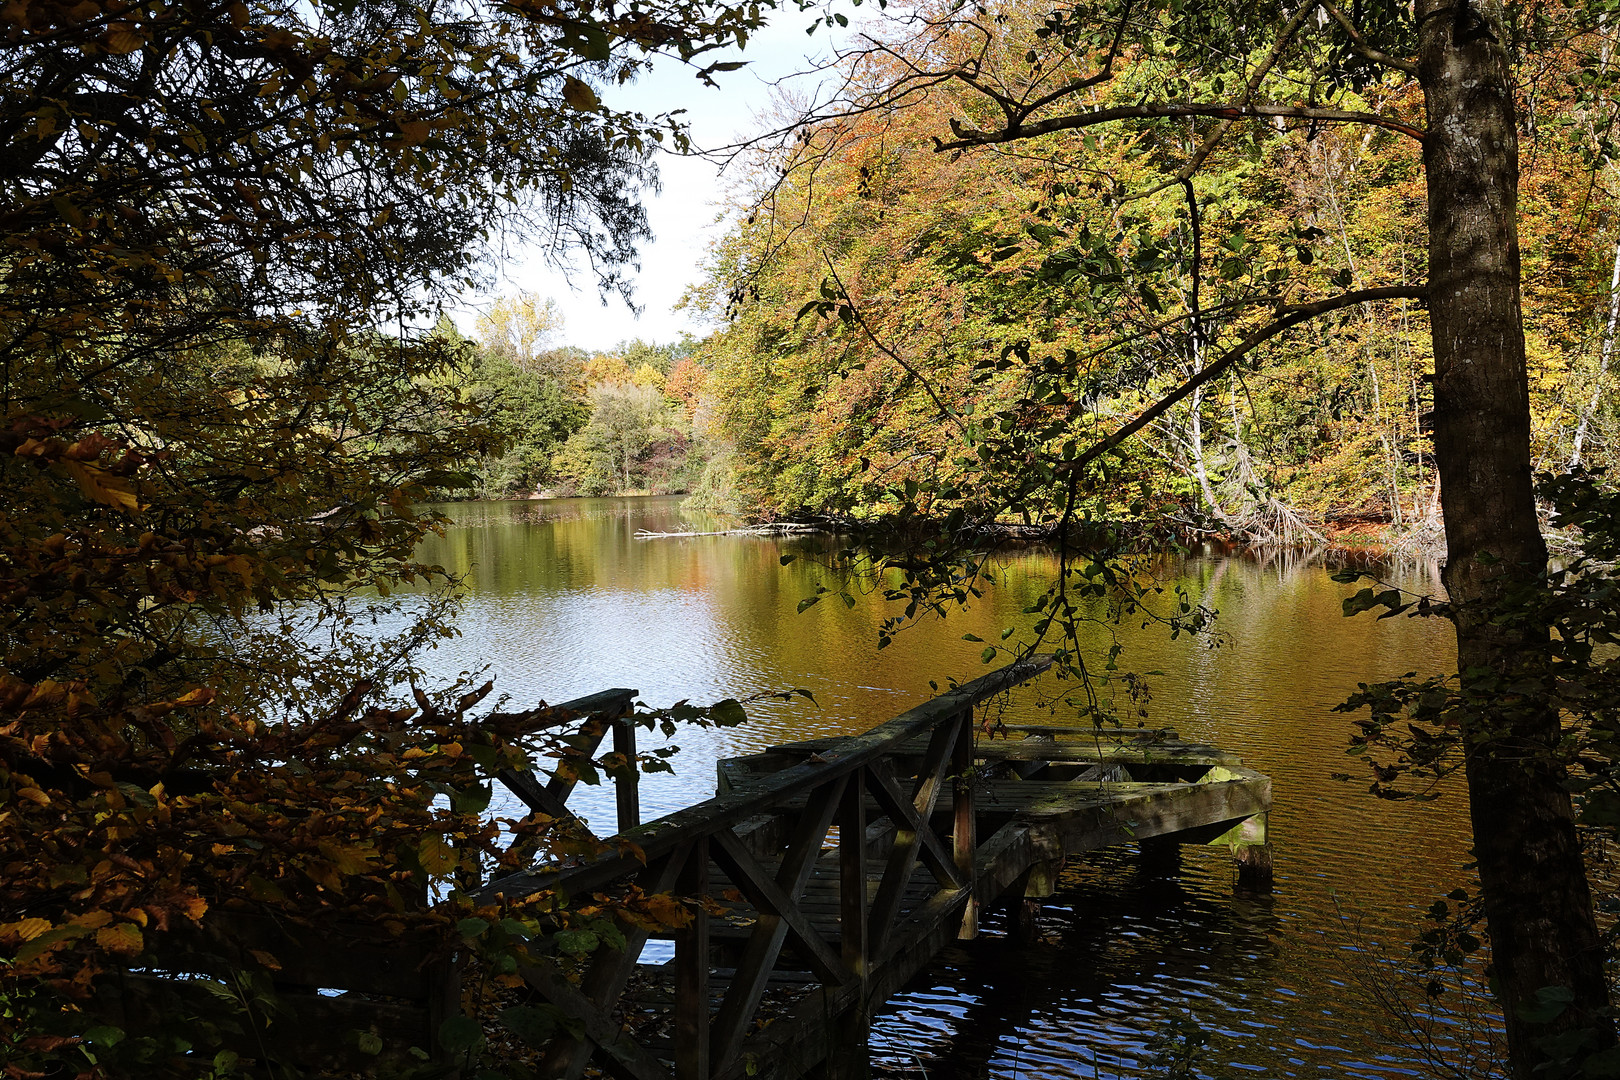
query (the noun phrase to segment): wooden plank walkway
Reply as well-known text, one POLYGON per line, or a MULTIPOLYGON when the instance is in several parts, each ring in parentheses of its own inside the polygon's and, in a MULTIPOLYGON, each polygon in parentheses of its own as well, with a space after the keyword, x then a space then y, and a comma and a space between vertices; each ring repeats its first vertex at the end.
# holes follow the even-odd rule
MULTIPOLYGON (((1051 896, 1066 857, 1088 850, 1151 839, 1231 845, 1242 877, 1268 884, 1270 864, 1265 832, 1271 781, 1220 748, 1180 740, 1173 731, 1101 732, 1056 726, 1010 726, 987 738, 974 723, 975 705, 1041 673, 1050 662, 1038 659, 1013 665, 941 695, 861 735, 791 743, 719 763, 718 796, 650 823, 636 824, 635 796, 620 794, 622 839, 633 840, 646 860, 621 850, 568 867, 538 867, 487 883, 481 897, 517 899, 550 889, 577 895, 630 888, 704 898, 688 925, 665 935, 664 963, 641 962, 649 931, 625 923, 623 951, 599 950, 584 964, 551 959, 521 973, 535 994, 573 1019, 578 1033, 554 1039, 542 1063, 546 1075, 574 1078, 593 1072, 640 1080, 866 1075, 869 1016, 952 940, 974 936, 985 904, 1051 896)), ((538 812, 555 813, 569 790, 526 774, 502 779, 538 812)), ((595 731, 598 742, 619 715, 617 707, 595 731)), ((631 692, 602 695, 616 703, 631 692)))

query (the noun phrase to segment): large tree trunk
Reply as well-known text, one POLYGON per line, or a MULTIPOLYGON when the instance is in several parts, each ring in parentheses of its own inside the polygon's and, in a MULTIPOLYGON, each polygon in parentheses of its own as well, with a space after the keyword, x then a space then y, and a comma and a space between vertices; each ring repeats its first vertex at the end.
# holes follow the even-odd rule
POLYGON ((1516 695, 1517 686, 1545 684, 1547 629, 1533 620, 1496 621, 1518 585, 1536 580, 1547 564, 1531 487, 1528 388, 1520 305, 1520 267, 1516 223, 1518 166, 1514 101, 1500 0, 1419 0, 1420 76, 1426 99, 1429 133, 1425 146, 1430 228, 1430 305, 1436 373, 1435 454, 1439 470, 1448 550, 1445 582, 1455 607, 1460 669, 1467 688, 1493 704, 1464 731, 1474 838, 1496 977, 1506 1014, 1512 1074, 1527 1080, 1539 1059, 1537 1038, 1558 1030, 1597 1025, 1599 1042, 1612 1041, 1612 1032, 1597 1014, 1608 1003, 1598 936, 1562 768, 1554 754, 1560 718, 1538 695, 1516 695), (1555 985, 1574 991, 1574 1007, 1550 1024, 1530 1024, 1520 1014, 1540 989, 1555 985))

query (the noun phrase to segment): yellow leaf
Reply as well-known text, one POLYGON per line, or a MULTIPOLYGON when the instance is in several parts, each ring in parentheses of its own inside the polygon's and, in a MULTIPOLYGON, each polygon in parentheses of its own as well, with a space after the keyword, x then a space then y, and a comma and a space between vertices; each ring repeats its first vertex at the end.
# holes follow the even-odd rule
POLYGON ((572 76, 566 76, 562 91, 565 102, 571 107, 579 111, 596 111, 600 106, 600 101, 594 90, 587 84, 572 76))
POLYGON ((444 875, 453 871, 457 864, 457 856, 455 850, 442 836, 435 834, 424 837, 419 847, 418 854, 422 866, 429 874, 444 875))
POLYGON ((202 897, 193 897, 184 901, 181 905, 181 910, 192 922, 199 922, 208 908, 208 902, 202 897))
POLYGON ((62 467, 72 476, 84 494, 94 501, 126 511, 134 511, 139 505, 128 479, 111 474, 100 468, 86 463, 68 460, 61 463, 62 467))
POLYGON ((21 941, 28 941, 40 936, 51 929, 53 924, 48 920, 42 918, 32 917, 18 922, 0 925, 0 938, 10 938, 14 936, 21 941))
POLYGON ((84 914, 74 919, 73 923, 86 929, 96 929, 105 926, 112 921, 112 914, 102 909, 84 914))
POLYGON ((104 927, 96 932, 96 941, 99 946, 110 952, 128 954, 138 953, 144 945, 143 936, 139 928, 130 923, 121 923, 104 927))
POLYGON ((324 841, 319 844, 319 850, 335 867, 340 873, 352 875, 366 873, 370 868, 367 851, 359 847, 347 847, 328 841, 324 841))

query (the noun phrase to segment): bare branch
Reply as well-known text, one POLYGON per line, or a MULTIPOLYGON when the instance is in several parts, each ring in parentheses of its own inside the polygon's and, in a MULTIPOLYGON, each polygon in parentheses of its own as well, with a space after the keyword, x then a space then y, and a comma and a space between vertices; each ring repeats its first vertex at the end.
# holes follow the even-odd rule
POLYGON ((1359 123, 1394 131, 1421 142, 1427 137, 1424 131, 1404 122, 1377 114, 1324 108, 1265 104, 1168 103, 1157 105, 1120 106, 1053 118, 991 132, 966 128, 956 121, 951 122, 955 141, 947 142, 936 138, 934 150, 938 152, 1011 142, 1057 131, 1083 129, 1121 120, 1199 116, 1231 120, 1253 117, 1283 117, 1335 123, 1359 123))

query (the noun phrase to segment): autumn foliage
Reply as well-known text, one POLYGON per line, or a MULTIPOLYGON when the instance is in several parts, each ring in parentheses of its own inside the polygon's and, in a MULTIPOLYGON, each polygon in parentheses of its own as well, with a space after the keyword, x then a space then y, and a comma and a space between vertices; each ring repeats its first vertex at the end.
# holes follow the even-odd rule
MULTIPOLYGON (((229 913, 262 912, 327 926, 354 920, 459 950, 483 940, 455 886, 468 875, 512 859, 506 832, 484 814, 492 772, 549 753, 567 759, 570 716, 492 710, 488 688, 420 686, 412 656, 454 627, 432 588, 445 574, 413 559, 417 542, 443 521, 414 507, 431 492, 466 487, 465 462, 500 451, 504 439, 448 372, 465 363, 464 346, 425 331, 440 301, 476 280, 495 223, 587 255, 611 289, 646 228, 636 198, 653 144, 684 138, 669 121, 614 111, 602 98, 661 49, 694 63, 719 42, 744 39, 759 13, 679 1, 629 13, 590 5, 333 3, 291 7, 240 0, 171 4, 157 0, 16 0, 0 9, 5 61, 0 67, 0 317, 0 1068, 9 1076, 72 1074, 204 1075, 237 1067, 221 1033, 242 1032, 242 1001, 220 1000, 217 1017, 177 1015, 136 1031, 99 1020, 110 972, 160 963, 166 936, 229 913)), ((503 938, 517 951, 541 926, 532 917, 503 938)), ((521 827, 546 842, 553 823, 533 819, 521 827)))

